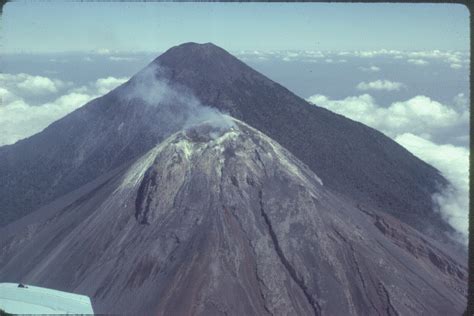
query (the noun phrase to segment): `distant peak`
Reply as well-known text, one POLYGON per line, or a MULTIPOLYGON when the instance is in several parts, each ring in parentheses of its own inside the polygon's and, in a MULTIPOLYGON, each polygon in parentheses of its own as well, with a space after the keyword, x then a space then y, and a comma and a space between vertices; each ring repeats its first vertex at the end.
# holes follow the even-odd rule
POLYGON ((161 60, 172 59, 178 59, 178 60, 191 58, 196 59, 206 59, 210 57, 215 58, 227 58, 232 55, 222 48, 212 43, 202 43, 188 42, 173 47, 169 49, 165 52, 159 57, 157 57, 161 60))
POLYGON ((210 47, 219 48, 218 46, 210 42, 204 43, 188 42, 178 45, 173 47, 176 47, 210 47))
POLYGON ((177 48, 196 49, 223 49, 218 46, 210 42, 205 43, 187 42, 173 47, 171 49, 177 48))

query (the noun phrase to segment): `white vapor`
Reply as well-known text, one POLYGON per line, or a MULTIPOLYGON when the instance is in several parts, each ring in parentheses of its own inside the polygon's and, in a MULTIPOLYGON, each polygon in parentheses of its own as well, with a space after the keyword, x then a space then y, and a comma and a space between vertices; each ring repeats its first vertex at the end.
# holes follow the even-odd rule
MULTIPOLYGON (((384 107, 376 103, 375 99, 370 94, 348 97, 341 100, 332 100, 323 95, 314 95, 306 99, 312 103, 370 126, 379 130, 392 137, 408 132, 429 139, 433 138, 449 130, 467 125, 469 121, 469 109, 463 105, 455 106, 457 101, 453 101, 454 105, 448 106, 424 96, 417 96, 405 101, 394 102, 389 107, 384 107)), ((462 100, 461 95, 458 95, 456 100, 462 100)))
POLYGON ((159 112, 162 119, 166 120, 165 124, 171 129, 187 128, 205 122, 219 129, 226 129, 235 126, 234 122, 229 116, 225 115, 216 109, 202 104, 194 95, 190 90, 183 86, 172 84, 167 80, 163 70, 156 64, 151 64, 136 75, 132 81, 122 91, 121 97, 131 102, 138 101, 150 107, 154 107, 159 112))

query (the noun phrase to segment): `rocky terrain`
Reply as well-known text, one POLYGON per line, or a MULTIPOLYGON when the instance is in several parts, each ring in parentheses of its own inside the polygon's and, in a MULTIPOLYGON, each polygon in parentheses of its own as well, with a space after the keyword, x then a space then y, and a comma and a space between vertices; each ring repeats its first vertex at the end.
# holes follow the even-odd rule
POLYGON ((320 176, 272 139, 242 122, 226 117, 226 125, 211 121, 191 126, 170 136, 132 163, 126 163, 37 211, 0 229, 0 280, 27 283, 91 296, 95 313, 126 313, 156 315, 459 315, 465 309, 467 276, 465 258, 419 232, 395 217, 369 206, 355 204, 352 199, 332 190, 320 176))

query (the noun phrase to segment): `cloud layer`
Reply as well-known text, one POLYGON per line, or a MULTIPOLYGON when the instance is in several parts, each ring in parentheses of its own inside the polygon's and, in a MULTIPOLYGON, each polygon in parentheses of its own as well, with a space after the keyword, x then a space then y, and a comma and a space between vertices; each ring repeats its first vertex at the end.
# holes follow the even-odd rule
POLYGON ((468 238, 468 221, 469 199, 469 179, 468 175, 469 165, 469 149, 462 147, 458 147, 451 145, 439 145, 417 136, 409 133, 396 136, 395 140, 415 155, 430 164, 434 166, 449 180, 452 185, 442 192, 433 196, 433 199, 436 203, 439 211, 447 222, 460 233, 458 236, 452 236, 467 244, 468 238))
POLYGON ((469 121, 469 109, 463 105, 464 100, 461 94, 457 96, 452 105, 446 105, 431 99, 425 96, 417 96, 405 101, 395 102, 387 107, 384 107, 376 103, 375 99, 369 94, 361 94, 363 95, 348 97, 341 100, 332 100, 323 95, 314 95, 307 99, 309 102, 326 108, 330 110, 370 126, 379 130, 392 137, 405 133, 410 133, 421 136, 427 139, 435 139, 439 134, 443 134, 461 126, 467 126, 469 121))
MULTIPOLYGON (((21 73, 19 74, 0 74, 0 146, 7 145, 40 132, 50 124, 85 104, 91 100, 107 93, 129 79, 110 76, 98 79, 82 86, 76 86, 71 82, 66 82, 52 78, 21 73)), ((234 124, 213 108, 204 106, 183 87, 170 86, 166 81, 156 79, 160 69, 148 67, 143 71, 139 72, 135 77, 134 84, 129 86, 128 93, 124 98, 137 99, 149 105, 181 103, 181 114, 165 109, 166 105, 161 107, 163 115, 168 119, 162 125, 171 124, 180 114, 185 127, 207 121, 220 127, 234 124)), ((108 54, 104 49, 100 54, 108 54)))
POLYGON ((408 59, 407 62, 415 65, 426 65, 429 63, 426 60, 422 59, 408 59))
POLYGON ((462 137, 469 138, 469 102, 464 94, 458 94, 450 105, 446 105, 424 96, 417 96, 405 101, 395 102, 386 107, 378 105, 373 97, 368 94, 350 97, 340 100, 332 100, 323 95, 315 95, 309 98, 308 101, 354 120, 364 123, 385 133, 421 159, 436 167, 449 180, 452 185, 433 197, 437 209, 451 226, 457 230, 458 235, 452 236, 465 244, 467 243, 468 229, 467 225, 469 190, 468 180, 469 176, 469 152, 467 148, 445 144, 440 144, 435 141, 440 134, 446 134, 453 130, 458 130, 459 134, 454 134, 452 139, 462 137))
POLYGON ((39 132, 53 122, 83 105, 94 98, 104 94, 127 80, 126 78, 117 78, 111 77, 99 79, 89 85, 76 88, 72 88, 73 83, 66 83, 56 79, 26 74, 0 74, 0 81, 1 86, 0 91, 1 104, 0 107, 0 146, 10 144, 39 132), (34 103, 35 96, 41 96, 49 100, 39 104, 34 103))
MULTIPOLYGON (((418 66, 424 66, 429 64, 433 61, 440 61, 445 63, 454 69, 458 69, 469 66, 469 52, 432 50, 426 51, 408 51, 381 49, 380 50, 354 51, 331 51, 309 50, 287 51, 289 50, 273 51, 262 51, 252 50, 232 52, 237 56, 244 61, 249 60, 261 60, 278 59, 289 62, 294 61, 337 63, 345 62, 347 58, 359 58, 369 60, 372 58, 380 57, 391 58, 399 60, 405 60, 407 63, 418 66), (339 58, 344 56, 344 60, 339 58)), ((361 67, 361 70, 368 71, 379 71, 374 67, 361 67)))
POLYGON ((51 79, 47 77, 41 76, 36 76, 23 73, 17 74, 0 74, 0 86, 4 87, 13 93, 17 95, 35 96, 48 95, 46 94, 56 93, 62 89, 67 87, 71 85, 71 83, 66 83, 60 80, 56 79, 51 79))

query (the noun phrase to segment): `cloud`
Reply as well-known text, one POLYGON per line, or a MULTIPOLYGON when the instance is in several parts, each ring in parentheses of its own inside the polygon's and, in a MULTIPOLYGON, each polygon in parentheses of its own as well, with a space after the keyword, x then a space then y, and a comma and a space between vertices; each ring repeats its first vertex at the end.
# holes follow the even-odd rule
POLYGON ((455 142, 462 138, 467 145, 469 141, 469 101, 466 95, 460 93, 453 98, 452 104, 446 105, 424 96, 417 96, 405 101, 395 102, 386 107, 378 105, 373 97, 368 94, 350 97, 340 100, 332 100, 323 95, 315 95, 309 98, 308 101, 354 120, 365 124, 385 133, 421 159, 434 166, 449 180, 452 185, 433 196, 437 211, 441 212, 443 217, 458 233, 453 237, 465 243, 467 239, 468 185, 468 162, 469 152, 467 148, 448 144, 438 145, 442 142, 436 140, 450 133, 451 137, 447 142, 455 142))
POLYGON ((391 56, 395 59, 403 59, 405 58, 411 60, 410 63, 419 64, 424 64, 429 62, 425 59, 436 60, 436 59, 450 64, 453 63, 465 63, 467 60, 462 58, 470 54, 468 53, 457 51, 442 51, 438 50, 416 51, 404 51, 381 49, 382 50, 364 51, 359 51, 345 52, 346 55, 350 55, 356 57, 366 58, 370 58, 382 56, 391 56))
MULTIPOLYGON (((446 105, 431 99, 425 96, 417 96, 405 101, 395 102, 386 107, 377 104, 372 96, 368 94, 363 95, 350 97, 340 100, 332 100, 323 95, 314 95, 307 99, 310 102, 352 119, 363 123, 379 130, 392 137, 404 133, 411 133, 431 139, 444 134, 451 129, 469 125, 469 109, 466 107, 462 107, 451 105, 446 105)), ((465 96, 461 94, 457 96, 458 102, 465 96)))
POLYGON ((447 63, 458 64, 465 62, 461 59, 461 54, 459 53, 452 53, 454 54, 449 54, 449 55, 445 57, 447 63))
POLYGON ((281 58, 282 60, 287 62, 292 61, 296 61, 301 59, 303 55, 301 52, 289 51, 283 51, 285 52, 280 52, 277 56, 281 58))
POLYGON ((372 50, 360 51, 362 50, 348 52, 344 52, 346 56, 347 55, 350 55, 354 57, 367 58, 371 58, 375 57, 384 56, 398 55, 404 53, 402 52, 397 50, 393 50, 381 49, 379 50, 372 50))
POLYGON ((74 88, 69 84, 53 79, 25 74, 16 75, 8 74, 0 74, 0 80, 10 80, 7 87, 0 87, 0 97, 1 101, 0 112, 0 146, 14 143, 19 140, 28 137, 41 131, 50 124, 97 97, 106 93, 125 81, 125 78, 116 78, 112 77, 102 78, 86 86, 74 88), (45 91, 54 92, 50 85, 54 85, 56 92, 60 88, 68 88, 63 94, 48 101, 37 105, 28 102, 26 97, 35 89, 39 91, 45 91), (19 83, 24 83, 22 88, 18 87, 19 83), (16 89, 15 93, 8 87, 16 89))
POLYGON ((287 52, 287 57, 294 58, 295 58, 300 56, 300 53, 299 52, 295 52, 289 51, 291 52, 287 52))
POLYGON ((42 96, 50 94, 55 94, 61 89, 66 87, 70 84, 57 79, 51 79, 47 77, 26 74, 24 73, 20 73, 18 74, 0 74, 0 85, 8 89, 12 92, 16 94, 26 94, 30 96, 42 96))
POLYGON ((134 57, 113 56, 110 56, 109 59, 113 61, 134 61, 138 59, 134 57))
POLYGON ((107 55, 111 53, 111 51, 109 49, 105 48, 98 48, 100 49, 96 49, 95 52, 96 54, 103 55, 107 55))
POLYGON ((402 83, 398 82, 394 82, 387 80, 378 80, 370 82, 366 83, 367 82, 362 82, 357 85, 357 89, 365 91, 370 90, 378 90, 393 91, 397 91, 404 86, 402 83))
MULTIPOLYGON (((337 59, 337 60, 330 58, 328 58, 324 60, 327 63, 345 63, 348 61, 345 59, 337 59)), ((313 61, 311 60, 306 60, 309 61, 313 61)))
POLYGON ((362 51, 360 52, 358 53, 360 54, 356 54, 360 57, 374 57, 380 54, 376 51, 362 51))
POLYGON ((407 62, 415 65, 426 65, 429 63, 426 60, 422 59, 408 59, 407 62))
MULTIPOLYGON (((469 52, 432 50, 420 51, 404 51, 384 49, 379 50, 331 51, 302 50, 294 51, 283 50, 277 51, 263 51, 251 50, 234 52, 234 54, 244 61, 254 61, 276 59, 289 62, 297 61, 319 63, 317 62, 338 63, 342 63, 347 61, 347 59, 338 59, 343 56, 346 58, 359 58, 363 59, 382 58, 404 59, 411 64, 421 66, 427 65, 435 61, 447 63, 449 65, 453 65, 452 69, 458 69, 462 66, 470 64, 469 52)), ((370 67, 359 67, 362 71, 375 72, 379 71, 375 65, 370 67)))
POLYGON ((325 54, 323 52, 319 51, 305 51, 305 56, 313 58, 324 58, 325 56, 325 54))
MULTIPOLYGON (((470 63, 469 52, 432 50, 420 51, 404 51, 384 49, 379 50, 329 51, 303 50, 293 51, 284 50, 270 51, 246 50, 234 52, 234 54, 244 61, 257 61, 262 60, 277 59, 288 62, 297 61, 318 63, 321 62, 334 63, 342 63, 347 61, 347 59, 339 59, 340 57, 349 58, 360 58, 364 59, 379 58, 405 59, 408 63, 421 66, 426 65, 433 61, 439 61, 447 63, 449 65, 467 65, 470 63)), ((370 67, 360 67, 360 70, 376 72, 376 66, 370 67)), ((460 66, 454 66, 453 69, 458 69, 460 66)))
POLYGON ((26 79, 18 84, 18 88, 37 94, 46 92, 47 93, 56 93, 57 89, 55 83, 50 79, 45 77, 37 76, 33 76, 31 77, 26 79))
POLYGON ((459 111, 459 110, 464 111, 469 111, 470 103, 469 105, 469 100, 465 94, 463 93, 458 93, 453 99, 453 104, 455 108, 459 111))
MULTIPOLYGON (((448 64, 454 69, 460 69, 463 65, 467 65, 470 61, 469 56, 469 52, 453 51, 430 50, 422 51, 404 51, 381 49, 380 50, 364 51, 342 51, 337 54, 340 55, 362 58, 391 57, 395 59, 406 59, 408 63, 422 66, 427 65, 432 61, 440 61, 448 64)), ((368 72, 368 69, 361 69, 368 72)))
POLYGON ((462 68, 462 65, 460 64, 454 63, 449 66, 453 69, 458 69, 462 68))
POLYGON ((380 68, 376 66, 372 66, 368 67, 359 67, 360 70, 368 72, 379 72, 380 70, 380 68))
POLYGON ((89 101, 92 97, 85 94, 75 93, 71 93, 60 97, 54 101, 38 106, 32 106, 28 104, 22 99, 18 99, 11 102, 5 106, 0 107, 0 146, 13 143, 20 139, 30 136, 39 132, 51 123, 69 113, 89 101))
POLYGON ((106 78, 101 78, 96 80, 95 85, 98 94, 102 95, 105 94, 110 91, 122 84, 128 80, 129 79, 124 77, 120 78, 117 78, 110 76, 106 78))
POLYGON ((410 133, 404 133, 394 138, 397 142, 418 157, 437 168, 448 179, 452 185, 441 192, 434 195, 433 199, 437 205, 437 210, 441 213, 443 217, 456 231, 460 233, 458 236, 453 236, 463 243, 467 245, 468 233, 469 188, 469 150, 463 147, 459 147, 451 145, 439 145, 410 133))
MULTIPOLYGON (((245 50, 242 50, 233 52, 233 54, 243 61, 264 61, 268 60, 275 59, 281 60, 287 62, 295 61, 314 62, 318 62, 318 60, 325 57, 325 55, 323 52, 314 50, 305 50, 291 51, 287 50, 273 51, 245 50)), ((345 59, 339 59, 338 62, 345 62, 345 59)))
POLYGON ((56 63, 58 63, 65 64, 69 62, 69 60, 64 58, 59 59, 53 58, 49 59, 49 62, 56 63))
POLYGON ((3 105, 11 103, 19 99, 16 95, 12 93, 5 88, 0 87, 0 97, 1 103, 0 101, 0 106, 3 105))

